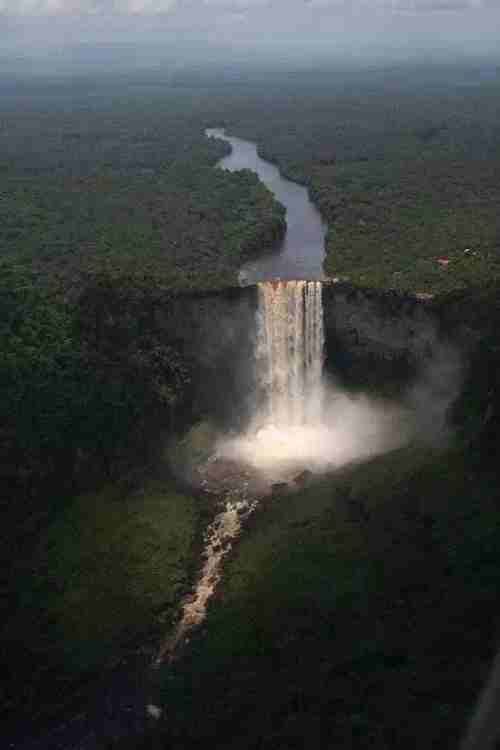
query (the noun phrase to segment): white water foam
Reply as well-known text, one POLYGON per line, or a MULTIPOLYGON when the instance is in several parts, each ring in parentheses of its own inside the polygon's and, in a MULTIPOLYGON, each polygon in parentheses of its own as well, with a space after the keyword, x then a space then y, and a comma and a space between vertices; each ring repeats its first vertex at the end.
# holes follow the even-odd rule
POLYGON ((401 410, 378 404, 364 397, 352 398, 326 382, 323 371, 325 341, 322 300, 322 283, 317 281, 276 281, 258 284, 259 300, 256 325, 255 411, 250 428, 243 434, 223 438, 218 445, 218 455, 250 465, 274 481, 289 480, 293 473, 305 469, 321 471, 381 452, 401 444, 404 440, 400 424, 401 410))
POLYGON ((322 301, 322 286, 320 282, 297 281, 262 283, 258 285, 259 303, 257 318, 256 372, 258 394, 264 400, 263 415, 265 422, 279 428, 287 428, 317 422, 321 414, 324 337, 322 301))

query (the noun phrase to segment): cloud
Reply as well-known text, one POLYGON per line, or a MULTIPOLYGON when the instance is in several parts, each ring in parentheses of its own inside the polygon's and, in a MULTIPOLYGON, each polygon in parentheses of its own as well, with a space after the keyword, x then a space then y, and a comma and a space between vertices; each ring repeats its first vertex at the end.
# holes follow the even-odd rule
POLYGON ((85 15, 100 14, 113 15, 171 13, 176 11, 185 16, 191 14, 194 20, 197 13, 209 11, 216 13, 244 13, 254 10, 263 13, 299 14, 303 12, 328 11, 350 15, 360 12, 395 12, 430 13, 436 11, 471 11, 498 7, 498 0, 0 0, 0 13, 22 16, 37 15, 85 15))
POLYGON ((49 15, 76 16, 102 14, 107 15, 130 15, 156 13, 170 13, 178 7, 178 0, 0 0, 0 13, 16 16, 38 16, 49 15))
POLYGON ((345 0, 305 0, 306 5, 311 9, 322 8, 346 11, 360 9, 376 11, 380 10, 397 12, 402 11, 423 12, 423 13, 435 11, 479 10, 490 7, 494 8, 498 6, 497 0, 356 0, 352 2, 345 0))
POLYGON ((480 0, 389 0, 389 4, 392 9, 396 11, 428 12, 439 11, 456 11, 479 10, 486 5, 480 0))
POLYGON ((253 8, 259 8, 269 6, 271 5, 272 0, 202 0, 204 5, 210 7, 217 7, 236 11, 249 10, 253 8))

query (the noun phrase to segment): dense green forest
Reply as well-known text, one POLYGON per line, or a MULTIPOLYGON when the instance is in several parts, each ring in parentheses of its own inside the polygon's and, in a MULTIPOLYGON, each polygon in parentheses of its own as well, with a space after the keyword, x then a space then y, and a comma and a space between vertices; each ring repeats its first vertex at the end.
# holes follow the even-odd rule
POLYGON ((20 263, 31 263, 39 274, 50 276, 52 284, 61 277, 65 288, 79 285, 83 274, 102 272, 106 276, 130 274, 155 277, 156 283, 175 288, 205 288, 236 283, 236 272, 244 258, 263 245, 270 244, 283 232, 283 211, 250 171, 231 175, 212 168, 217 160, 226 153, 226 145, 204 137, 202 120, 194 118, 188 98, 170 91, 162 97, 139 94, 108 99, 109 90, 93 95, 84 89, 56 96, 42 87, 38 98, 5 99, 1 113, 2 152, 0 166, 2 177, 0 240, 3 255, 20 263))
POLYGON ((226 119, 229 130, 258 142, 261 156, 277 163, 286 175, 307 185, 312 196, 329 225, 325 270, 329 276, 347 277, 355 283, 412 292, 435 294, 500 277, 500 228, 497 207, 500 201, 500 104, 497 81, 481 81, 478 71, 447 70, 433 73, 423 68, 416 71, 389 71, 369 76, 310 76, 310 88, 304 75, 292 78, 274 98, 270 117, 259 118, 249 101, 241 113, 231 111, 226 119), (451 261, 446 265, 439 264, 439 258, 451 261))
POLYGON ((9 612, 0 634, 10 656, 3 703, 9 711, 35 720, 57 714, 76 688, 118 660, 128 645, 171 624, 181 594, 189 587, 208 508, 175 482, 168 467, 168 438, 200 416, 193 412, 192 363, 159 326, 154 311, 180 293, 234 286, 242 260, 277 245, 284 231, 283 209, 250 172, 228 174, 214 168, 226 145, 203 137, 205 127, 224 125, 230 132, 257 141, 262 156, 276 162, 286 175, 307 185, 329 227, 325 272, 363 285, 437 295, 434 309, 451 329, 464 323, 479 336, 453 416, 455 438, 440 454, 419 446, 373 461, 362 475, 351 468, 261 512, 256 531, 237 548, 218 602, 178 668, 159 676, 161 699, 172 707, 158 733, 144 739, 144 746, 200 747, 216 736, 219 747, 320 747, 325 715, 328 737, 346 747, 380 747, 455 746, 494 650, 498 533, 497 481, 499 393, 497 381, 500 321, 498 317, 500 161, 500 101, 496 84, 479 80, 473 71, 423 69, 356 74, 320 72, 220 79, 208 72, 180 73, 166 85, 162 79, 47 81, 0 88, 0 464, 2 468, 2 592, 9 612))
MULTIPOLYGON (((194 115, 190 96, 173 91, 119 88, 114 94, 116 82, 95 91, 83 81, 71 86, 43 81, 4 90, 0 108, 0 384, 2 391, 0 410, 1 522, 5 535, 1 556, 3 595, 11 613, 1 634, 17 655, 5 687, 7 705, 23 705, 31 713, 56 664, 72 683, 111 655, 138 630, 148 630, 162 601, 164 617, 174 592, 185 580, 201 510, 193 511, 191 499, 177 500, 176 488, 166 479, 161 490, 144 483, 141 467, 154 463, 163 477, 162 444, 189 419, 193 397, 190 363, 155 322, 154 310, 182 291, 235 286, 240 263, 261 248, 272 248, 284 234, 284 210, 251 172, 226 173, 213 167, 227 151, 223 143, 205 138, 203 121, 194 115), (83 581, 79 601, 69 571, 67 596, 74 598, 75 609, 45 596, 47 589, 32 583, 43 579, 43 569, 64 598, 58 545, 48 558, 40 536, 65 513, 79 534, 85 519, 82 508, 96 508, 95 525, 107 528, 110 535, 138 536, 129 572, 153 565, 146 550, 157 549, 161 566, 173 565, 172 584, 161 578, 151 593, 150 582, 136 583, 128 598, 98 593, 110 606, 110 639, 99 637, 99 626, 86 624, 79 632, 85 642, 85 627, 94 628, 87 659, 73 659, 81 640, 67 653, 59 631, 70 633, 73 627, 60 621, 60 614, 93 607, 96 587, 88 589, 83 581), (134 521, 117 513, 121 499, 142 491, 149 503, 134 521), (168 503, 177 503, 180 526, 173 522, 168 544, 154 528, 172 512, 168 503), (99 514, 100 499, 78 499, 79 493, 98 491, 101 486, 110 512, 99 514), (46 628, 48 640, 39 641, 39 633, 46 628), (16 652, 21 633, 23 658, 16 652)), ((123 553, 118 543, 107 550, 109 581, 105 589, 119 592, 123 553)), ((92 553, 85 545, 93 536, 82 531, 82 557, 101 559, 106 535, 96 537, 92 553)), ((74 575, 78 575, 78 550, 73 554, 74 575)))
POLYGON ((39 491, 39 483, 53 474, 61 487, 61 471, 70 478, 87 473, 92 463, 95 477, 103 464, 109 477, 115 460, 136 451, 137 444, 144 444, 148 414, 171 412, 174 403, 184 397, 189 377, 184 362, 144 319, 150 320, 152 301, 192 288, 199 289, 235 285, 242 260, 263 247, 272 247, 284 233, 283 209, 250 171, 231 174, 213 168, 226 149, 223 143, 204 137, 202 121, 193 115, 190 97, 170 91, 162 95, 134 91, 110 98, 111 88, 93 93, 83 83, 70 89, 42 84, 3 99, 0 114, 2 147, 1 156, 0 242, 2 270, 2 402, 2 465, 7 467, 7 479, 31 498, 39 491))
POLYGON ((321 72, 225 78, 209 72, 177 74, 167 87, 157 80, 94 84, 83 81, 69 88, 52 83, 3 96, 0 125, 2 156, 1 238, 3 254, 36 262, 56 276, 65 275, 76 283, 79 273, 105 268, 105 272, 143 269, 179 288, 230 284, 242 258, 280 234, 282 214, 251 173, 225 174, 212 170, 215 160, 226 152, 224 143, 203 138, 204 126, 225 125, 230 131, 257 141, 263 156, 278 163, 286 175, 306 184, 329 226, 326 271, 331 276, 346 276, 359 283, 416 292, 438 293, 498 276, 499 104, 495 79, 482 79, 478 70, 433 69, 421 68, 355 74, 321 72), (436 262, 448 258, 448 267, 436 262))

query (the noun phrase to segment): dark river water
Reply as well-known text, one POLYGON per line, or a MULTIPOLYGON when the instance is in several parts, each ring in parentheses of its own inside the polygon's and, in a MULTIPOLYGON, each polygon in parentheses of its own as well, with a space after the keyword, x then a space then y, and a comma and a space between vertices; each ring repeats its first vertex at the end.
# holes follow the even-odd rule
POLYGON ((306 188, 281 176, 279 169, 272 164, 260 158, 254 143, 235 137, 226 135, 224 129, 208 129, 206 135, 227 141, 232 146, 232 153, 218 162, 218 167, 232 171, 247 169, 254 171, 260 179, 274 194, 277 200, 286 207, 287 232, 281 246, 277 251, 246 263, 242 268, 240 274, 240 281, 244 284, 277 279, 320 280, 324 277, 323 267, 326 227, 318 211, 311 202, 306 188))

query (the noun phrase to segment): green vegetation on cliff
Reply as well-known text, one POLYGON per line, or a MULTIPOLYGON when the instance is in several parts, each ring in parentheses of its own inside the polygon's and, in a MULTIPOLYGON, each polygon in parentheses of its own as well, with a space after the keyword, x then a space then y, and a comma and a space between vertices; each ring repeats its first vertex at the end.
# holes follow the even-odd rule
POLYGON ((0 265, 0 294, 2 318, 0 324, 0 380, 2 387, 0 442, 2 477, 6 487, 4 509, 19 516, 37 510, 38 499, 47 513, 50 505, 43 493, 66 492, 104 477, 111 478, 130 463, 132 454, 146 461, 159 429, 170 422, 174 411, 186 395, 189 382, 189 371, 181 356, 152 323, 150 312, 134 285, 135 296, 125 284, 99 278, 88 284, 77 303, 68 303, 38 283, 33 273, 5 262, 0 265))

